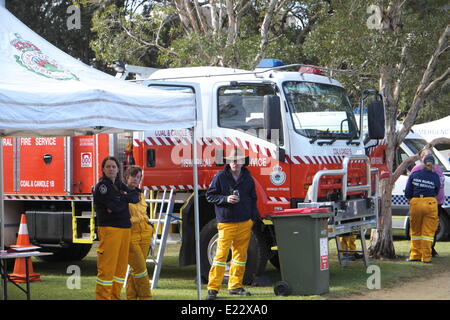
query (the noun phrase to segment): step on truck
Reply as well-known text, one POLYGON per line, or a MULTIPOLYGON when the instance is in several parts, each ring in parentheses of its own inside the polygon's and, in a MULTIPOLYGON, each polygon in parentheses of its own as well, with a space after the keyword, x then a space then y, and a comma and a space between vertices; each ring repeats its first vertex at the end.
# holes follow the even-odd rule
POLYGON ((216 249, 217 232, 214 207, 206 201, 205 193, 215 174, 224 167, 224 157, 235 148, 241 149, 248 158, 247 166, 255 180, 258 201, 257 205, 261 220, 251 237, 248 254, 245 282, 250 283, 254 275, 263 272, 268 258, 273 265, 278 266, 275 232, 269 216, 275 212, 290 208, 317 207, 329 208, 333 215, 328 221, 328 238, 350 232, 360 232, 376 227, 379 204, 378 187, 378 170, 371 167, 364 145, 364 139, 382 139, 384 135, 384 108, 382 98, 376 91, 365 91, 360 101, 369 108, 367 133, 358 129, 352 106, 344 88, 339 82, 326 75, 323 69, 295 65, 285 66, 278 60, 266 59, 253 71, 216 67, 202 67, 149 70, 141 85, 167 90, 168 94, 174 90, 190 92, 196 96, 198 122, 195 142, 191 130, 159 130, 131 133, 127 136, 105 135, 54 139, 65 141, 59 156, 44 147, 30 147, 27 152, 20 138, 4 138, 6 183, 5 188, 7 213, 6 228, 11 231, 18 222, 19 213, 26 212, 35 234, 30 237, 34 243, 45 245, 59 253, 61 258, 80 257, 95 238, 95 213, 92 208, 91 189, 98 179, 101 159, 108 154, 119 156, 125 164, 135 163, 144 169, 143 186, 156 193, 172 189, 176 191, 176 209, 178 225, 173 228, 173 239, 181 241, 179 260, 181 266, 195 264, 195 250, 193 184, 193 160, 198 167, 201 255, 201 272, 205 281, 216 249), (40 165, 35 177, 27 175, 25 161, 40 165), (43 170, 57 164, 59 181, 43 170), (81 150, 79 139, 90 145, 90 150, 81 150), (83 171, 87 166, 91 179, 86 181, 83 171), (197 155, 192 154, 192 144, 197 143, 197 155))

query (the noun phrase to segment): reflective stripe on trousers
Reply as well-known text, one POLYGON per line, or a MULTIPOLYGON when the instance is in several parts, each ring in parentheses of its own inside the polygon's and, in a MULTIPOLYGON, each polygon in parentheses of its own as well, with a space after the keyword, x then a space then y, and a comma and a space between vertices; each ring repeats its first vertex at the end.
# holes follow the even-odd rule
POLYGON ((247 256, 247 252, 253 224, 253 220, 246 220, 248 221, 233 223, 218 223, 217 227, 218 231, 217 248, 216 254, 212 265, 209 274, 208 290, 215 290, 219 291, 224 275, 230 247, 232 251, 232 261, 229 273, 228 289, 235 289, 243 287, 243 279, 245 271, 245 267, 247 256))
POLYGON ((432 256, 432 245, 434 240, 434 236, 437 229, 439 219, 438 218, 438 211, 437 202, 434 197, 424 197, 418 198, 412 198, 410 202, 410 235, 411 239, 410 250, 410 259, 426 261, 430 261, 432 256))
POLYGON ((129 261, 130 269, 130 273, 127 279, 126 294, 128 300, 150 300, 152 297, 147 269, 146 261, 149 251, 151 239, 153 232, 153 228, 150 232, 141 233, 140 237, 133 236, 134 230, 132 233, 132 239, 130 243, 129 261))
POLYGON ((98 231, 100 242, 97 252, 97 269, 96 292, 96 300, 120 300, 120 294, 125 278, 128 262, 128 257, 130 234, 130 228, 100 227, 99 226, 98 231))

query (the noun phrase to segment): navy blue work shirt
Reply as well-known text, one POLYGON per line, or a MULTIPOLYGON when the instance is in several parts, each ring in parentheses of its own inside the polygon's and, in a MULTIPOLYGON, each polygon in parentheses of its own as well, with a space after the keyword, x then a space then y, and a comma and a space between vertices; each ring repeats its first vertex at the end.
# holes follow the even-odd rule
POLYGON ((257 197, 256 194, 255 183, 248 169, 243 167, 237 181, 233 177, 229 165, 227 165, 224 170, 218 172, 212 181, 209 188, 206 193, 206 197, 207 201, 215 205, 215 210, 216 218, 219 223, 242 222, 251 219, 255 221, 260 215, 256 206, 257 197), (227 202, 227 197, 233 193, 233 190, 238 190, 240 200, 238 203, 232 204, 227 202))
POLYGON ((407 182, 405 192, 405 197, 408 199, 421 196, 426 197, 436 197, 439 191, 440 187, 440 181, 439 176, 435 173, 426 169, 422 169, 411 174, 410 175, 407 182))
POLYGON ((94 189, 94 205, 96 213, 98 226, 105 226, 121 228, 130 228, 131 226, 129 208, 128 203, 139 203, 139 191, 130 189, 122 182, 117 179, 114 183, 108 178, 102 177, 94 189))

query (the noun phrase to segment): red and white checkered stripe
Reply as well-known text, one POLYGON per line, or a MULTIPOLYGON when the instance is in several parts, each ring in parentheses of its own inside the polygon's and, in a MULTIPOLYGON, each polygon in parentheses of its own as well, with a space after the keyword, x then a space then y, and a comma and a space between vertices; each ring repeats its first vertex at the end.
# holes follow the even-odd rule
POLYGON ((270 201, 281 202, 290 202, 287 198, 283 197, 268 197, 270 201))
POLYGON ((42 201, 90 201, 94 198, 91 196, 80 196, 66 195, 62 196, 56 195, 5 195, 4 198, 6 200, 30 200, 37 201, 35 200, 42 201))
POLYGON ((385 137, 383 140, 379 141, 377 145, 373 146, 371 146, 367 148, 369 153, 373 152, 376 149, 381 146, 387 145, 387 141, 385 137))
MULTIPOLYGON (((193 185, 167 185, 169 186, 164 185, 161 185, 157 186, 150 186, 149 188, 155 191, 162 190, 172 190, 170 189, 179 190, 194 190, 194 189, 193 185)), ((204 190, 208 189, 209 185, 198 185, 198 188, 202 190, 204 190)))
MULTIPOLYGON (((343 161, 345 157, 343 156, 295 156, 289 157, 291 156, 286 156, 286 161, 291 164, 341 164, 343 161)), ((359 163, 363 163, 365 161, 361 160, 356 160, 351 162, 359 163)))
MULTIPOLYGON (((269 157, 276 158, 276 150, 261 146, 258 144, 235 137, 227 137, 223 138, 217 137, 211 138, 203 137, 196 140, 200 146, 209 146, 213 145, 222 146, 234 146, 242 148, 245 150, 249 150, 262 155, 269 157)), ((144 144, 152 146, 164 146, 187 145, 191 145, 192 141, 191 137, 146 137, 144 140, 144 144)), ((137 147, 140 143, 139 139, 134 139, 133 145, 137 147)))
MULTIPOLYGON (((203 137, 196 140, 200 146, 209 146, 213 145, 222 146, 234 146, 248 150, 257 154, 260 154, 266 157, 276 158, 276 149, 271 149, 252 142, 235 137, 227 137, 223 138, 217 137, 211 138, 203 137)), ((305 156, 286 156, 287 162, 291 164, 339 164, 343 162, 345 156, 305 156)), ((145 144, 151 146, 162 146, 191 145, 192 141, 191 137, 147 137, 143 140, 145 144)), ((134 139, 134 146, 139 146, 141 142, 137 139, 134 139)), ((356 160, 355 163, 362 163, 364 160, 356 160)))

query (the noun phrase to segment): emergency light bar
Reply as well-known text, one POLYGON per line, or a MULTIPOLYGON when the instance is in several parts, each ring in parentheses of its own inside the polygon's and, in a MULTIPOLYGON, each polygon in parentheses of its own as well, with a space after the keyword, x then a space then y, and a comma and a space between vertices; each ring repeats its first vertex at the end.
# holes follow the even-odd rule
POLYGON ((325 76, 325 72, 321 69, 307 66, 303 66, 299 68, 298 72, 302 73, 313 74, 325 76))
POLYGON ((293 64, 285 65, 282 60, 274 59, 262 59, 258 65, 255 69, 258 73, 262 73, 270 71, 280 70, 284 70, 296 67, 299 67, 298 71, 299 73, 314 74, 318 75, 327 76, 326 71, 331 72, 331 77, 334 72, 338 73, 342 73, 355 74, 358 76, 369 77, 375 77, 378 75, 367 73, 362 73, 356 70, 348 70, 336 69, 324 67, 320 67, 312 65, 302 64, 293 64), (265 69, 267 70, 260 70, 265 69))
POLYGON ((262 59, 258 65, 257 64, 256 68, 273 68, 277 67, 284 66, 284 64, 282 60, 274 59, 262 59))

